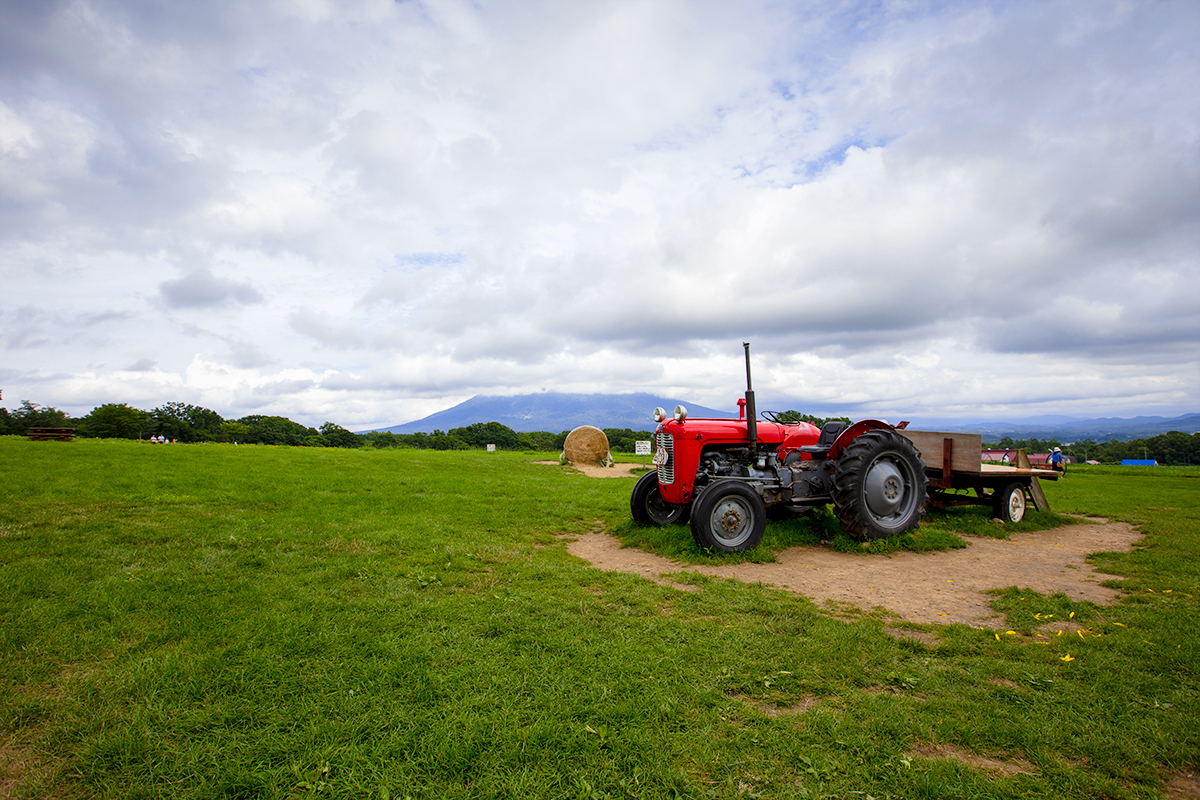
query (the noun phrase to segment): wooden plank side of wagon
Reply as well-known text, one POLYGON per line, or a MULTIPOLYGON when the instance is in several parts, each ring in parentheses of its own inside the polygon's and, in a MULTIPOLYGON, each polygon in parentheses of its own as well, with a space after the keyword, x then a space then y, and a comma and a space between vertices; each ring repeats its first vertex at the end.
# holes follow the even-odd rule
POLYGON ((924 431, 901 429, 896 432, 909 439, 920 452, 926 467, 939 471, 943 470, 946 445, 944 440, 951 440, 950 459, 950 468, 952 472, 980 473, 981 469, 982 438, 980 434, 924 431))
POLYGON ((918 431, 905 429, 897 431, 911 440, 920 452, 929 476, 931 489, 962 490, 973 488, 994 491, 1007 484, 1010 479, 1015 479, 1028 488, 1036 508, 1048 511, 1049 505, 1039 483, 1039 479, 1058 480, 1059 474, 1051 470, 1033 469, 1023 451, 1018 451, 1018 465, 983 464, 981 460, 982 448, 981 435, 947 432, 918 431))

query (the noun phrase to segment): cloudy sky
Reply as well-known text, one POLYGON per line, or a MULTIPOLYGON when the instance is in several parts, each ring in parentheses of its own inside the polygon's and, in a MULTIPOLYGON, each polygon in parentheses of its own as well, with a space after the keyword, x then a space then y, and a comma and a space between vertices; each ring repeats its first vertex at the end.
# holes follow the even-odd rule
POLYGON ((266 0, 244 3, 155 0, 0 0, 0 388, 10 409, 24 399, 81 414, 110 401, 149 409, 172 400, 210 407, 230 419, 257 412, 356 429, 411 421, 479 394, 648 391, 730 410, 744 385, 742 341, 751 341, 759 406, 892 419, 1166 415, 1200 412, 1200 2, 1173 2, 867 2, 428 0, 266 0))

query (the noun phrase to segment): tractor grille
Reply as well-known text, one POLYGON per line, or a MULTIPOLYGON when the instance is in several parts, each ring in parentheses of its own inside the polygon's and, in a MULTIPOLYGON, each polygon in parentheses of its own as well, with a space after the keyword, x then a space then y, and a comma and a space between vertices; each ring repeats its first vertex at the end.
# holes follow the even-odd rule
POLYGON ((659 466, 657 471, 659 483, 664 484, 673 484, 675 479, 674 470, 673 437, 670 433, 660 432, 655 435, 655 441, 656 447, 665 450, 667 455, 667 459, 665 464, 659 466))

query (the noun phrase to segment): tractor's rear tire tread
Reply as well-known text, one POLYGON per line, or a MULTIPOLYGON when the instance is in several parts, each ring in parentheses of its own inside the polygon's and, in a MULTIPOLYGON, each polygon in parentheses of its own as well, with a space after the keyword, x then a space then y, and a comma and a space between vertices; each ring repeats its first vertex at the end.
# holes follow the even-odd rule
POLYGON ((890 430, 876 429, 861 434, 844 449, 839 457, 832 477, 834 510, 841 524, 852 537, 862 541, 880 539, 901 534, 918 527, 928 501, 928 481, 920 454, 910 440, 890 430), (901 465, 900 471, 905 477, 903 512, 898 519, 882 522, 871 513, 866 501, 864 484, 867 472, 882 459, 901 465))

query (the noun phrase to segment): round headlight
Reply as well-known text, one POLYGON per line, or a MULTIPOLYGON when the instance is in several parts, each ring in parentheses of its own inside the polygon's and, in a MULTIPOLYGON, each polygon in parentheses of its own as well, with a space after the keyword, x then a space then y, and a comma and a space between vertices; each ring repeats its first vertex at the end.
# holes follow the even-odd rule
POLYGON ((667 417, 666 411, 661 407, 655 407, 653 414, 653 419, 656 423, 660 423, 664 421, 667 417))
POLYGON ((687 409, 682 405, 677 405, 674 410, 674 419, 678 422, 682 423, 687 417, 687 409))

